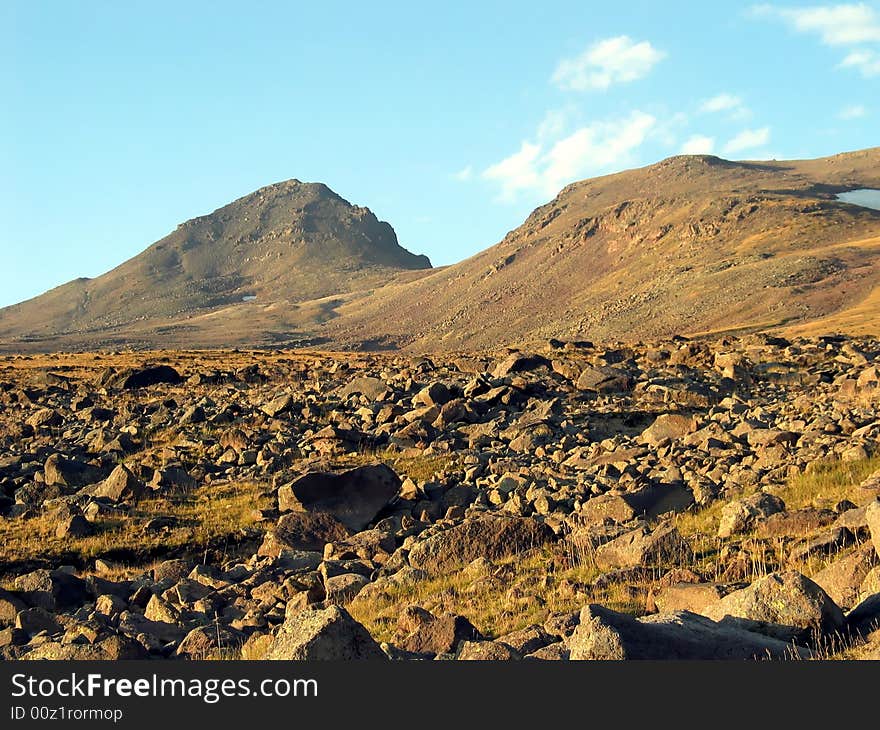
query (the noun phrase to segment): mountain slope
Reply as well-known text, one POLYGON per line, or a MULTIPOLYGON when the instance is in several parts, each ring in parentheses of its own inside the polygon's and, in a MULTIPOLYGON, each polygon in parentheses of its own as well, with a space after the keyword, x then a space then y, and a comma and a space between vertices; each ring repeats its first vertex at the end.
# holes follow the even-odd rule
MULTIPOLYGON (((351 205, 324 185, 291 180, 267 186, 206 215, 191 220, 122 265, 95 279, 78 279, 28 301, 0 310, 0 340, 13 346, 16 341, 61 346, 126 340, 131 334, 147 343, 162 341, 163 331, 179 329, 180 322, 243 303, 282 302, 295 309, 296 303, 363 290, 385 283, 402 271, 431 268, 427 257, 414 255, 400 247, 391 225, 379 221, 368 209, 351 205)), ((306 324, 315 318, 309 314, 300 317, 306 324)), ((200 328, 189 326, 185 330, 190 336, 200 328)), ((248 320, 255 307, 248 308, 248 320)))
MULTIPOLYGON (((651 166, 571 184, 493 247, 461 263, 409 283, 386 287, 373 295, 344 304, 324 332, 331 340, 354 346, 382 331, 387 343, 419 350, 473 349, 548 338, 614 340, 792 326, 823 320, 833 327, 832 315, 865 306, 880 279, 880 211, 839 202, 836 193, 862 187, 880 188, 880 147, 817 160, 784 162, 732 162, 709 156, 677 156, 651 166)), ((876 330, 880 299, 877 307, 859 319, 876 330)))

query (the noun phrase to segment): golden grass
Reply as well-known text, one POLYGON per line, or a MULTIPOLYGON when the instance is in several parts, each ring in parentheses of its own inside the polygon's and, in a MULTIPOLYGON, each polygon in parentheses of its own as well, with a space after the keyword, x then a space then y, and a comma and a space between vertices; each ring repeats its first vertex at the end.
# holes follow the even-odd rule
POLYGON ((541 624, 554 614, 577 611, 589 602, 600 603, 614 610, 637 614, 644 613, 648 582, 626 583, 612 583, 601 588, 592 588, 590 584, 600 573, 592 566, 566 567, 564 551, 558 546, 538 549, 499 561, 488 572, 476 573, 465 569, 415 582, 391 586, 378 597, 369 591, 356 597, 348 608, 354 618, 363 623, 378 641, 391 641, 396 629, 397 618, 408 605, 418 605, 437 615, 455 614, 464 616, 487 637, 496 638, 534 624, 541 624))
POLYGON ((271 506, 264 494, 265 486, 251 481, 208 485, 186 492, 174 492, 142 499, 125 515, 101 518, 94 523, 96 535, 80 538, 60 538, 55 535, 57 523, 50 513, 31 518, 0 521, 0 564, 10 565, 17 561, 44 561, 50 564, 73 558, 81 563, 116 552, 129 552, 135 561, 139 557, 185 550, 193 553, 220 545, 224 541, 233 542, 258 521, 255 510, 271 506), (174 526, 147 532, 145 528, 150 519, 168 517, 175 521, 174 526))
POLYGON ((430 481, 451 467, 456 462, 453 454, 425 454, 418 450, 406 451, 400 451, 393 449, 366 449, 359 452, 342 455, 333 458, 333 465, 342 468, 349 468, 379 462, 389 465, 403 478, 408 477, 416 481, 430 481))
POLYGON ((818 462, 813 465, 808 473, 795 476, 784 485, 771 491, 783 499, 788 509, 808 507, 833 509, 837 503, 843 500, 849 500, 857 504, 865 503, 870 494, 858 488, 861 482, 880 468, 880 456, 852 462, 835 461, 818 462))

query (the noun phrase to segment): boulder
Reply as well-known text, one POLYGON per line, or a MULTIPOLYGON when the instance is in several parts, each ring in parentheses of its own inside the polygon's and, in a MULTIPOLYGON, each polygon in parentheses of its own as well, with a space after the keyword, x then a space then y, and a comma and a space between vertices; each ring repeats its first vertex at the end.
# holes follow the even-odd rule
POLYGON ((551 364, 548 359, 540 355, 516 352, 509 355, 497 364, 492 373, 493 377, 502 378, 512 373, 532 371, 542 367, 550 368, 551 364))
POLYGON ((268 416, 274 418, 281 414, 290 410, 293 404, 293 397, 289 394, 281 394, 259 408, 260 410, 268 416))
POLYGON ((26 604, 19 598, 13 594, 0 588, 0 627, 7 627, 14 626, 16 618, 19 613, 27 608, 26 604))
POLYGON ((436 616, 424 609, 414 606, 407 606, 398 617, 396 637, 393 642, 395 646, 412 653, 433 655, 454 653, 462 641, 480 641, 484 639, 479 631, 464 617, 455 615, 436 616))
POLYGON ((658 613, 671 613, 677 611, 688 611, 694 613, 702 613, 708 606, 712 605, 736 588, 730 584, 708 583, 675 583, 662 587, 650 596, 658 613))
POLYGON ((623 371, 610 367, 596 367, 587 366, 580 374, 576 382, 576 388, 582 391, 603 393, 624 392, 631 388, 632 382, 629 376, 623 371))
POLYGON ((796 640, 805 641, 819 632, 829 634, 839 631, 845 625, 842 611, 819 585, 795 570, 781 573, 772 573, 757 580, 748 587, 730 593, 703 611, 703 615, 723 623, 737 623, 750 626, 755 630, 786 641, 796 640))
POLYGON ((691 549, 676 527, 667 522, 652 530, 645 526, 639 527, 601 545, 595 551, 595 564, 602 570, 607 570, 651 565, 669 559, 677 562, 691 554, 691 549))
POLYGON ((508 661, 521 659, 521 656, 513 648, 502 642, 498 641, 463 641, 460 646, 456 658, 457 660, 474 661, 508 661))
POLYGON ((510 516, 486 515, 473 519, 469 519, 418 542, 412 547, 409 556, 410 565, 433 575, 447 572, 482 557, 493 561, 539 547, 555 540, 554 532, 545 524, 530 518, 510 516))
POLYGON ((243 635, 223 625, 211 625, 198 627, 189 632, 180 643, 175 651, 173 656, 195 660, 220 659, 236 655, 245 640, 243 635))
POLYGON ((846 619, 847 627, 853 634, 866 635, 877 630, 880 626, 880 594, 874 594, 866 598, 861 602, 847 614, 846 619))
POLYGON ((371 377, 359 377, 352 380, 339 389, 338 393, 340 397, 344 399, 354 394, 359 394, 371 401, 375 401, 384 400, 391 390, 387 383, 379 378, 371 377))
POLYGON ((545 647, 558 642, 558 636, 551 635, 542 626, 535 624, 505 635, 498 638, 499 641, 515 650, 521 656, 531 655, 545 647))
POLYGON ((179 372, 167 364, 140 368, 129 368, 118 373, 111 381, 111 385, 127 390, 142 388, 162 383, 177 384, 182 383, 183 379, 179 372))
POLYGON ((808 657, 808 651, 779 640, 733 627, 723 626, 705 617, 686 611, 654 615, 639 619, 591 603, 581 610, 579 625, 568 641, 571 660, 754 660, 758 659, 808 657))
POLYGON ((786 505, 780 498, 765 492, 759 492, 743 500, 735 500, 725 505, 721 512, 721 516, 717 536, 723 538, 747 531, 753 527, 758 520, 783 511, 786 505))
POLYGON ((43 608, 35 607, 23 610, 16 616, 15 623, 15 627, 31 635, 44 631, 50 634, 60 633, 63 629, 57 621, 55 617, 43 608))
POLYGON ((656 418, 652 424, 641 433, 639 440, 644 443, 655 446, 663 442, 680 438, 695 431, 697 427, 697 422, 695 418, 679 414, 662 414, 656 418))
POLYGON ((388 658, 363 626, 353 619, 345 609, 334 604, 324 609, 305 609, 288 615, 278 631, 266 657, 270 660, 383 660, 388 658))
POLYGON ((118 464, 108 477, 94 491, 93 496, 106 498, 114 502, 136 500, 141 497, 146 488, 145 484, 137 477, 123 464, 118 464))
POLYGON ((604 520, 609 518, 619 523, 624 523, 641 516, 652 518, 668 512, 683 512, 694 503, 693 493, 683 484, 652 484, 631 492, 609 492, 592 498, 585 501, 577 514, 581 521, 587 524, 601 524, 604 520))
POLYGON ((360 532, 398 495, 402 481, 391 468, 383 464, 376 464, 352 469, 339 474, 316 472, 306 474, 283 488, 283 498, 279 489, 279 502, 283 502, 284 509, 300 512, 331 514, 352 532, 360 532))
POLYGON ((95 527, 81 514, 73 514, 63 518, 56 528, 55 536, 61 538, 82 538, 95 534, 95 527))
POLYGON ((47 485, 56 485, 77 488, 92 484, 103 478, 101 470, 90 464, 66 458, 56 453, 49 456, 44 465, 44 480, 47 485))

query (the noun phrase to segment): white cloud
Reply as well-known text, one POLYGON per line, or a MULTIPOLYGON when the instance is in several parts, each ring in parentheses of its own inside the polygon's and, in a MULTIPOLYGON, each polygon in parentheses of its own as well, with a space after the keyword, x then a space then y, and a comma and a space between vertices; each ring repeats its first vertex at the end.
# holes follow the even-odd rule
POLYGON ((744 130, 731 139, 724 147, 724 152, 728 154, 735 153, 745 150, 759 147, 767 143, 770 138, 770 127, 765 127, 760 129, 748 129, 744 130))
POLYGON ((618 120, 598 122, 579 128, 571 134, 552 143, 524 141, 518 151, 483 171, 482 177, 499 184, 501 188, 499 199, 512 202, 522 191, 547 196, 554 195, 567 184, 592 174, 597 174, 624 163, 635 149, 641 146, 658 121, 653 116, 635 110, 628 117, 618 120))
POLYGON ((866 77, 871 77, 880 75, 880 53, 870 50, 858 50, 848 54, 840 64, 840 68, 856 68, 866 77))
POLYGON ((462 182, 469 181, 473 176, 473 168, 470 164, 455 173, 453 173, 452 177, 457 180, 462 182))
POLYGON ((540 178, 536 168, 536 164, 541 153, 541 146, 524 141, 519 151, 483 171, 482 176, 487 179, 499 182, 502 187, 501 198, 508 200, 513 199, 520 190, 536 188, 540 186, 540 178))
POLYGON ((715 139, 704 135, 694 135, 687 140, 681 147, 680 153, 687 155, 712 154, 715 144, 715 139))
POLYGON ((853 105, 846 107, 839 112, 838 117, 843 120, 852 120, 862 118, 867 115, 867 109, 862 105, 853 105))
POLYGON ((538 127, 537 132, 537 137, 539 141, 554 138, 562 134, 568 125, 569 119, 569 112, 562 109, 555 109, 547 112, 538 127))
POLYGON ((771 5, 760 5, 752 8, 753 15, 760 17, 773 17, 781 19, 798 32, 816 34, 825 45, 848 47, 852 49, 837 68, 856 68, 867 78, 880 75, 880 52, 864 46, 880 43, 880 12, 865 3, 854 3, 801 8, 781 8, 771 5))
POLYGON ((712 113, 737 109, 742 106, 742 98, 726 93, 721 93, 703 102, 699 109, 703 112, 712 113))
POLYGON ((731 119, 742 120, 751 116, 751 112, 741 97, 728 93, 720 93, 713 97, 703 101, 698 110, 703 113, 727 113, 731 119))
POLYGON ((552 82, 563 90, 580 91, 608 89, 612 84, 631 82, 646 76, 656 64, 662 60, 666 54, 654 48, 651 43, 646 41, 636 43, 629 37, 625 35, 602 40, 592 45, 578 56, 560 61, 551 78, 552 82))
POLYGON ((759 5, 752 8, 753 15, 768 17, 776 17, 782 19, 799 32, 817 34, 823 43, 830 45, 852 45, 868 42, 880 42, 880 15, 870 6, 865 3, 794 8, 781 8, 771 5, 759 5))

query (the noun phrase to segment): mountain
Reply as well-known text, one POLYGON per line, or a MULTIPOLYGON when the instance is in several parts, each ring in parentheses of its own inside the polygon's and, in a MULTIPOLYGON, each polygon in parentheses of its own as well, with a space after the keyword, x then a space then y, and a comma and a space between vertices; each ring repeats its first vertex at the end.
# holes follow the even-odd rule
POLYGON ((417 350, 463 350, 548 339, 624 340, 767 329, 804 333, 840 330, 877 334, 880 317, 880 211, 839 201, 836 194, 859 188, 880 188, 880 148, 803 161, 735 162, 712 156, 677 156, 643 168, 570 184, 496 245, 467 260, 411 282, 391 286, 342 305, 323 333, 332 341, 351 347, 381 335, 385 344, 417 350))
POLYGON ((384 284, 402 272, 430 269, 429 258, 412 254, 399 245, 394 230, 366 208, 354 206, 322 184, 291 180, 264 187, 211 213, 182 223, 175 231, 111 271, 94 279, 78 279, 25 302, 0 310, 0 340, 7 347, 87 347, 127 343, 144 345, 186 343, 218 345, 247 340, 248 324, 256 309, 258 322, 278 325, 279 337, 298 324, 312 324, 320 318, 321 306, 298 307, 299 303, 365 290, 384 284), (288 311, 280 322, 258 308, 265 301, 288 311), (212 314, 217 326, 203 316, 212 314), (226 317, 217 314, 231 308, 226 317))
POLYGON ((735 162, 712 156, 676 156, 646 167, 573 183, 495 245, 456 265, 431 270, 428 260, 400 248, 392 228, 364 208, 354 207, 324 186, 290 181, 263 188, 210 214, 188 222, 138 256, 94 280, 77 280, 22 304, 0 310, 0 348, 10 351, 121 347, 166 348, 253 346, 305 346, 367 349, 400 348, 423 352, 483 349, 550 339, 627 340, 762 330, 794 334, 877 334, 880 312, 880 211, 837 199, 840 193, 865 188, 880 189, 880 147, 813 160, 735 162))

